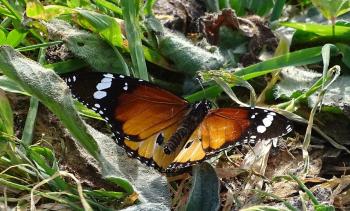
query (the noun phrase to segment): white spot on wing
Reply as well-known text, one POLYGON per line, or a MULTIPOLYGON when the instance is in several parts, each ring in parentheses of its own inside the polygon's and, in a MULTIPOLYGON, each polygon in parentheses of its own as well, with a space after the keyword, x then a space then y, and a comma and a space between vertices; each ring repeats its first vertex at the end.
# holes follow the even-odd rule
POLYGON ((103 90, 109 88, 110 88, 112 83, 110 82, 102 82, 98 83, 96 87, 98 91, 99 90, 103 90))
POLYGON ((112 78, 108 78, 106 77, 102 79, 101 82, 104 83, 112 82, 112 78))
POLYGON ((278 141, 278 140, 279 139, 276 138, 272 139, 272 143, 273 147, 277 147, 278 141))
POLYGON ((271 125, 273 121, 273 116, 268 114, 263 120, 263 123, 265 127, 267 127, 271 126, 271 125))
POLYGON ((266 131, 266 127, 262 125, 259 125, 257 128, 257 132, 260 133, 264 133, 266 131))
POLYGON ((103 75, 106 77, 109 78, 114 78, 113 74, 109 73, 103 75))
POLYGON ((123 89, 126 91, 128 90, 128 83, 125 82, 123 89))
POLYGON ((264 126, 267 127, 271 126, 272 122, 270 119, 266 118, 264 118, 263 121, 264 126))
POLYGON ((107 93, 104 91, 100 91, 101 90, 94 92, 93 98, 94 97, 96 99, 101 99, 107 96, 107 93))
POLYGON ((100 104, 96 104, 94 105, 96 108, 100 108, 100 104))
POLYGON ((123 75, 119 75, 119 78, 125 78, 125 76, 123 75))
POLYGON ((76 76, 73 76, 73 82, 77 81, 76 80, 76 76))

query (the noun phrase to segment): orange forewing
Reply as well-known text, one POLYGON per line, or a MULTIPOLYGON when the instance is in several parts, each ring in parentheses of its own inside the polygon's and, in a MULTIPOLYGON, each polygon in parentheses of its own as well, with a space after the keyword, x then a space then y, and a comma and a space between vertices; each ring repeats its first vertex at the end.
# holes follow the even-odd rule
POLYGON ((121 95, 118 99, 118 105, 115 111, 115 119, 123 124, 122 128, 124 133, 127 135, 138 136, 134 141, 142 140, 147 138, 159 131, 172 125, 182 119, 188 110, 188 102, 165 90, 156 87, 144 86, 140 86, 131 92, 127 92, 121 95))

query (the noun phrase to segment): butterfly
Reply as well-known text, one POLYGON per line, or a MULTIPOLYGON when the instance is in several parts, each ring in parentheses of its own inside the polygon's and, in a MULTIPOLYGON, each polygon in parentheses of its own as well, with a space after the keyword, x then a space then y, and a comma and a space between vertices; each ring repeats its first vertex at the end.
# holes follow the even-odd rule
POLYGON ((138 159, 143 163, 153 167, 161 172, 178 172, 210 158, 222 151, 243 144, 253 144, 258 141, 275 138, 285 135, 292 131, 291 122, 284 116, 266 109, 245 107, 223 108, 212 109, 211 103, 207 100, 191 103, 180 97, 154 84, 138 79, 122 75, 97 72, 73 72, 61 76, 70 87, 73 97, 100 115, 112 128, 117 144, 123 147, 128 155, 138 159))

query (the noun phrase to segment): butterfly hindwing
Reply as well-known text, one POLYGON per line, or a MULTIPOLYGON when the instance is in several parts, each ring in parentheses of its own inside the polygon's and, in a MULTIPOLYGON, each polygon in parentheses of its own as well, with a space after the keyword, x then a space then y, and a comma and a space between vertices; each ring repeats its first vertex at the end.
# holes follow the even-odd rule
POLYGON ((126 148, 129 155, 138 159, 142 162, 157 169, 162 172, 168 167, 170 163, 172 163, 174 159, 177 155, 181 149, 183 145, 183 143, 173 152, 169 154, 165 154, 163 146, 166 144, 170 137, 174 132, 179 125, 179 122, 178 122, 164 129, 142 141, 137 142, 129 140, 124 140, 123 147, 126 148))

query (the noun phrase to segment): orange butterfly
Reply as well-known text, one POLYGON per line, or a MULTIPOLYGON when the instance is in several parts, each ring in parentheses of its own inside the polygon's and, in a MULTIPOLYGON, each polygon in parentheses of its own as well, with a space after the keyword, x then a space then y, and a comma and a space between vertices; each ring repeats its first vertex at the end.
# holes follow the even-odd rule
POLYGON ((292 131, 292 126, 289 120, 283 116, 272 111, 256 108, 245 108, 241 107, 212 109, 209 101, 200 101, 192 104, 168 91, 148 82, 117 74, 94 72, 78 72, 64 75, 63 78, 71 89, 74 96, 89 108, 100 114, 112 128, 117 143, 124 148, 129 156, 137 158, 142 162, 157 169, 162 172, 176 172, 216 155, 223 150, 242 144, 253 143, 260 140, 280 137, 292 131))

